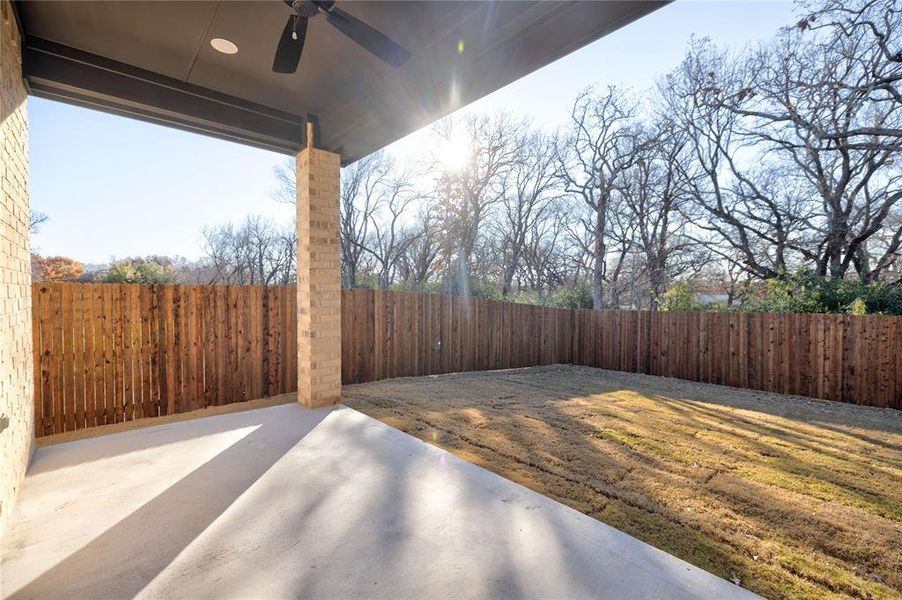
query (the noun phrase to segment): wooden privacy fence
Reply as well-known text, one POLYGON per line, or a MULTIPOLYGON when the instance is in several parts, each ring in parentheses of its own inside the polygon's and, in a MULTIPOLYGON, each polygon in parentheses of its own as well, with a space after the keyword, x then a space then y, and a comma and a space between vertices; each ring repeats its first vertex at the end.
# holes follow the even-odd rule
POLYGON ((342 291, 342 383, 358 383, 388 378, 468 371, 489 370, 573 362, 572 311, 561 309, 480 299, 402 292, 352 289, 342 291))
POLYGON ((574 317, 574 355, 576 364, 790 394, 883 407, 902 409, 902 316, 852 316, 848 315, 700 312, 600 311, 579 310, 574 317))
MULTIPOLYGON (((390 291, 342 290, 342 381, 356 383, 394 377, 569 363, 902 409, 902 317, 747 313, 672 313, 572 310, 445 296, 390 291)), ((36 430, 38 436, 274 395, 297 390, 296 289, 258 286, 196 286, 88 284, 34 284, 33 300, 36 430)))
POLYGON ((32 297, 35 382, 36 436, 44 435, 269 396, 297 389, 296 300, 294 288, 253 286, 193 286, 89 284, 34 284, 32 297))
MULTIPOLYGON (((36 432, 39 436, 286 393, 297 390, 297 327, 296 294, 294 287, 79 284, 33 284, 33 302, 36 432)), ((444 296, 373 290, 342 290, 343 344, 343 382, 356 383, 392 377, 571 362, 571 314, 565 310, 444 296)))

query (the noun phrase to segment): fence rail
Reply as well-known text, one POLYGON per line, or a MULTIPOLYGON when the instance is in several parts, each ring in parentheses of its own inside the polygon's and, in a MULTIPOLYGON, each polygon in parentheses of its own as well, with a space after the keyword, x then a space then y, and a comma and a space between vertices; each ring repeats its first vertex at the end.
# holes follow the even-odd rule
MULTIPOLYGON (((901 317, 749 313, 675 313, 569 310, 456 297, 377 290, 342 290, 342 381, 356 383, 394 377, 565 363, 593 366, 902 409, 902 321, 901 317)), ((88 284, 34 284, 33 294, 36 436, 191 410, 294 391, 297 386, 296 296, 294 288, 253 286, 196 286, 88 284)))

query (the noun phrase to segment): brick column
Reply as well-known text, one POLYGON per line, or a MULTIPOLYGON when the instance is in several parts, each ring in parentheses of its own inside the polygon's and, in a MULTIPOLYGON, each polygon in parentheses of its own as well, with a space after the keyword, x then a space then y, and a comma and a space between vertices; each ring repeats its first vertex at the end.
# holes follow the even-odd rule
POLYGON ((26 106, 26 91, 22 75, 19 31, 11 4, 6 0, 0 0, 0 538, 8 515, 12 512, 33 448, 35 418, 32 351, 31 276, 29 229, 29 206, 28 124, 26 106))
POLYGON ((311 145, 297 154, 297 215, 298 259, 297 278, 298 339, 298 400, 309 409, 338 403, 341 399, 341 300, 340 277, 339 202, 340 168, 339 155, 315 148, 311 145))

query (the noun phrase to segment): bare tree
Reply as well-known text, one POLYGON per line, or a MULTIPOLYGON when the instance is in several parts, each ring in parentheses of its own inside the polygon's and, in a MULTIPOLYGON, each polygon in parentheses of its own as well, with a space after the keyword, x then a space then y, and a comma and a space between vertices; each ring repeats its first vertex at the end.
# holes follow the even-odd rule
POLYGON ((603 280, 608 299, 608 305, 614 309, 623 307, 624 295, 634 295, 637 277, 641 275, 641 269, 636 268, 636 250, 637 223, 627 208, 626 197, 629 190, 631 175, 635 168, 635 164, 625 169, 616 193, 612 194, 608 201, 608 222, 606 240, 605 269, 603 275, 603 280))
MULTIPOLYGON (((500 215, 494 232, 500 246, 498 255, 502 268, 501 290, 504 295, 510 294, 515 275, 522 265, 529 241, 533 244, 532 252, 537 252, 545 229, 542 225, 552 204, 560 197, 559 181, 556 175, 556 139, 535 132, 524 133, 517 143, 519 149, 512 163, 504 186, 505 192, 501 199, 500 215)), ((539 259, 534 253, 533 259, 539 259)))
MULTIPOLYGON (((686 270, 695 254, 691 240, 685 233, 688 223, 688 215, 684 209, 689 199, 680 165, 689 159, 686 136, 665 117, 644 133, 645 138, 637 160, 631 170, 623 190, 623 207, 626 217, 633 225, 634 247, 641 256, 641 270, 647 281, 647 306, 654 309, 672 280, 686 270)), ((632 278, 637 280, 638 272, 632 278)))
POLYGON ((410 239, 398 264, 399 277, 405 284, 414 289, 420 289, 434 276, 436 261, 440 252, 440 235, 438 221, 431 203, 427 201, 421 205, 413 225, 410 228, 410 239))
POLYGON ((771 44, 737 57, 714 50, 707 42, 696 43, 679 69, 662 86, 669 107, 691 139, 696 157, 687 169, 697 205, 704 211, 697 228, 715 235, 707 240, 725 258, 738 256, 749 273, 761 277, 774 277, 795 265, 813 263, 817 274, 842 279, 852 268, 862 280, 874 280, 894 259, 900 244, 890 241, 876 257, 868 249, 867 240, 882 230, 902 195, 902 173, 894 159, 902 144, 895 131, 902 128, 902 106, 893 93, 891 60, 863 26, 831 26, 812 34, 809 19, 797 27, 785 29, 771 44))
POLYGON ((873 262, 865 251, 867 240, 883 228, 887 217, 902 197, 902 174, 895 160, 902 143, 902 103, 888 91, 895 88, 882 77, 874 76, 887 63, 886 51, 867 34, 870 28, 854 27, 848 29, 834 28, 828 41, 806 39, 804 28, 785 29, 774 43, 752 54, 744 67, 752 74, 747 86, 723 97, 724 106, 741 117, 741 134, 761 152, 770 153, 792 168, 794 181, 812 201, 811 214, 804 222, 816 235, 811 246, 800 248, 807 259, 814 260, 818 274, 841 279, 852 266, 863 280, 874 279, 898 250, 898 243, 873 262), (874 94, 879 85, 884 94, 874 94))
POLYGON ((775 277, 786 269, 793 259, 793 251, 806 247, 803 238, 806 220, 810 216, 796 187, 784 184, 772 164, 763 164, 755 154, 755 147, 742 138, 740 116, 725 107, 722 100, 728 89, 744 90, 748 73, 736 66, 735 58, 714 48, 705 40, 693 44, 680 66, 659 85, 664 109, 685 136, 690 149, 690 156, 677 164, 695 209, 690 210, 694 225, 693 238, 725 261, 734 261, 753 276, 764 278, 775 277))
POLYGON ((637 106, 621 89, 612 86, 598 92, 590 88, 579 95, 573 105, 567 131, 557 147, 558 173, 566 192, 576 198, 591 215, 583 222, 590 228, 592 245, 591 252, 592 263, 593 305, 597 310, 603 306, 603 285, 606 275, 607 241, 609 209, 615 192, 623 183, 624 174, 636 158, 637 135, 636 128, 637 106))
POLYGON ((576 286, 584 279, 591 280, 594 267, 594 226, 592 222, 594 216, 591 212, 583 210, 570 211, 561 220, 565 235, 566 245, 569 249, 568 258, 571 285, 576 286))
POLYGON ((41 226, 49 220, 49 216, 45 213, 31 209, 29 216, 29 230, 31 234, 35 234, 39 232, 41 226))
MULTIPOLYGON (((902 25, 902 8, 896 0, 861 0, 855 1, 827 0, 820 3, 807 3, 808 14, 796 24, 798 31, 812 31, 816 36, 812 43, 818 46, 821 53, 840 56, 854 63, 851 69, 864 77, 856 81, 844 81, 841 86, 842 93, 859 101, 901 103, 902 99, 899 85, 902 80, 902 53, 897 36, 902 25)), ((829 139, 855 138, 855 145, 873 145, 880 142, 880 138, 902 138, 902 130, 895 124, 876 122, 862 127, 847 129, 827 127, 818 132, 821 137, 829 139)))
POLYGON ((416 198, 413 192, 409 174, 398 174, 385 184, 382 190, 383 196, 378 202, 376 215, 373 219, 372 232, 369 242, 362 248, 375 259, 380 288, 388 288, 395 277, 398 268, 409 247, 415 240, 419 232, 415 229, 404 227, 403 216, 416 198))
MULTIPOLYGON (((395 164, 385 152, 380 151, 365 157, 342 169, 340 191, 340 257, 342 270, 343 286, 352 288, 357 286, 357 278, 365 256, 374 212, 376 210, 380 194, 395 170, 395 164)), ((295 205, 296 199, 295 162, 291 158, 274 167, 274 174, 277 184, 271 196, 278 202, 295 205)))
POLYGON ((444 258, 447 265, 459 264, 470 275, 477 269, 477 255, 490 256, 484 235, 491 211, 503 196, 503 185, 506 173, 514 162, 516 155, 515 139, 524 124, 513 120, 507 115, 502 113, 490 116, 468 116, 461 120, 446 119, 438 123, 433 130, 437 145, 441 146, 463 138, 468 146, 468 157, 459 169, 441 169, 436 180, 437 207, 444 237, 444 258))
POLYGON ((385 187, 390 185, 394 163, 382 152, 377 152, 358 161, 343 170, 341 179, 340 212, 341 262, 345 287, 356 287, 358 273, 367 250, 374 214, 378 207, 385 187))
POLYGON ((277 184, 272 191, 271 196, 276 202, 293 205, 296 203, 296 173, 297 167, 296 158, 287 158, 273 167, 273 175, 277 184))
POLYGON ((239 225, 228 224, 205 228, 203 232, 205 243, 204 247, 206 256, 216 272, 215 282, 232 284, 289 285, 296 280, 296 231, 294 227, 280 229, 270 220, 257 214, 248 217, 239 225))
POLYGON ((568 211, 562 199, 554 199, 544 208, 542 219, 535 219, 526 233, 523 256, 523 265, 520 270, 523 274, 523 278, 530 288, 536 290, 541 298, 546 294, 552 294, 559 286, 567 284, 572 266, 572 254, 567 251, 566 239, 567 235, 566 222, 569 217, 568 211))

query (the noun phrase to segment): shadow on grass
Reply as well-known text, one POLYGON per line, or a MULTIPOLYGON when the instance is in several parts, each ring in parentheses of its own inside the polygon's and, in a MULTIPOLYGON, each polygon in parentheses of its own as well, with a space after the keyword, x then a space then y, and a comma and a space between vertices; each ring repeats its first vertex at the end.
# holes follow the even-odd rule
POLYGON ((902 587, 900 556, 893 550, 902 528, 893 506, 902 492, 902 484, 890 475, 902 459, 896 437, 902 430, 902 412, 776 396, 726 388, 650 378, 609 377, 601 370, 558 367, 460 375, 432 380, 425 391, 415 379, 366 384, 348 394, 352 406, 428 440, 430 431, 438 432, 436 442, 495 471, 726 578, 738 577, 746 586, 771 597, 816 597, 837 592, 857 598, 891 596, 902 587))

